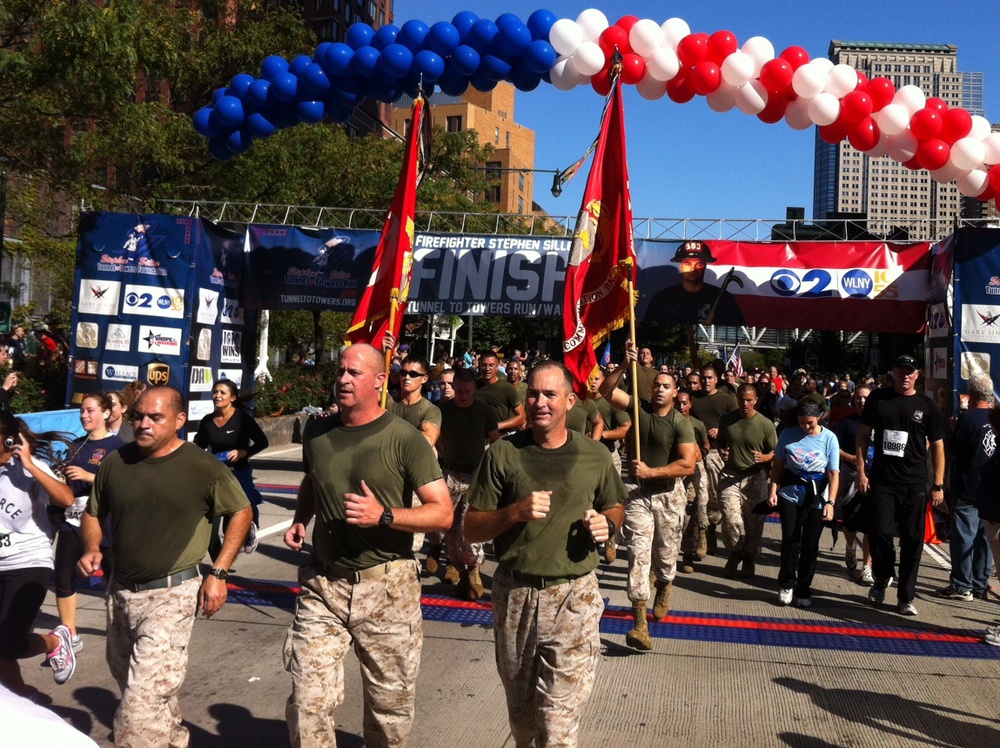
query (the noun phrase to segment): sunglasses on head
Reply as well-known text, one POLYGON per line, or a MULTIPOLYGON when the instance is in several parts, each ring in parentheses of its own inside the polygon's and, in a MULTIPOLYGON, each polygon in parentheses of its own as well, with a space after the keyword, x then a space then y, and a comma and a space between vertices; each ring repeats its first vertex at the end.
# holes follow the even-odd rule
POLYGON ((426 375, 416 370, 400 370, 400 377, 417 378, 422 377, 426 375))

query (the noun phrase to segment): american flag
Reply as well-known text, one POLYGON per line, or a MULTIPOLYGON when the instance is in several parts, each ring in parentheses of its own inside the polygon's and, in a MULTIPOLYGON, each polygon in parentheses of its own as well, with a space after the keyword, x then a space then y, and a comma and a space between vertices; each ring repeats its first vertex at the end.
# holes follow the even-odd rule
POLYGON ((744 372, 741 358, 740 347, 739 343, 734 347, 733 351, 728 360, 727 365, 733 369, 737 377, 743 378, 744 372))

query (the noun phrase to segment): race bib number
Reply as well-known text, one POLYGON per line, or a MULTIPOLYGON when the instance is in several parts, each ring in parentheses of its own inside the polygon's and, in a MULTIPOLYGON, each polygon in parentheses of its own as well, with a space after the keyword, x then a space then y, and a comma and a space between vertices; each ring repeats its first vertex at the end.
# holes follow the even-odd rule
POLYGON ((14 538, 11 534, 0 534, 0 559, 13 556, 16 550, 16 542, 14 538))
POLYGON ((883 437, 882 451, 884 455, 895 457, 903 457, 909 436, 908 432, 885 429, 883 437))
POLYGON ((65 509, 64 516, 66 524, 75 527, 81 527, 81 518, 84 511, 89 497, 85 495, 83 496, 75 497, 73 505, 65 509))

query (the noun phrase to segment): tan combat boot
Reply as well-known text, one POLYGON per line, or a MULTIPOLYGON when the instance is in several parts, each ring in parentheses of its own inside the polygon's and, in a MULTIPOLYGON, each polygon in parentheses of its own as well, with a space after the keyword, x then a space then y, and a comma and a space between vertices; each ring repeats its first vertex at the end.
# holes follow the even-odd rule
POLYGON ((617 549, 614 538, 610 538, 605 542, 604 557, 605 562, 609 564, 613 563, 617 557, 617 549))
POLYGON ((428 549, 428 554, 425 567, 428 574, 436 575, 440 569, 439 557, 442 549, 441 545, 430 545, 428 549))
POLYGON ((708 554, 708 548, 707 529, 702 527, 699 531, 697 544, 695 554, 698 560, 704 560, 708 554))
POLYGON ((468 599, 474 601, 482 597, 484 593, 484 586, 480 576, 479 567, 473 567, 468 573, 468 599))
POLYGON ((635 624, 634 628, 626 634, 626 645, 640 651, 652 651, 652 644, 648 628, 647 613, 647 604, 644 602, 636 602, 632 607, 635 624))
POLYGON ((682 563, 680 568, 683 573, 688 574, 696 572, 694 565, 696 558, 696 554, 686 553, 683 556, 682 563))
POLYGON ((443 576, 443 580, 447 583, 458 583, 460 578, 459 572, 457 568, 451 565, 448 565, 443 576))
POLYGON ((655 620, 661 620, 669 613, 672 588, 672 581, 667 582, 658 582, 656 585, 656 592, 654 600, 653 615, 655 620))

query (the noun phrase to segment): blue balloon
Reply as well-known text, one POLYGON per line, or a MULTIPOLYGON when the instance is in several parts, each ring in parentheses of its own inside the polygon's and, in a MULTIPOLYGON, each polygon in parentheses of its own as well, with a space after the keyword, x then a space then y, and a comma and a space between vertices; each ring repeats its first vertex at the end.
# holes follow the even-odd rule
POLYGON ((242 73, 235 76, 231 81, 229 87, 231 95, 242 97, 253 82, 255 80, 253 76, 245 73, 242 73))
POLYGON ((223 96, 215 105, 215 110, 217 119, 220 125, 227 129, 236 128, 242 124, 244 119, 244 108, 241 100, 234 96, 223 96))
POLYGON ((381 27, 376 31, 371 45, 380 51, 385 49, 388 46, 395 43, 400 30, 396 25, 388 24, 381 27))
POLYGON ((299 89, 302 94, 309 99, 321 99, 330 91, 331 85, 328 77, 321 67, 321 66, 315 63, 310 63, 302 72, 299 77, 300 83, 299 89))
POLYGON ((274 124, 277 129, 284 129, 292 126, 298 124, 298 120, 295 107, 283 104, 271 107, 263 112, 267 119, 274 124))
POLYGON ((273 134, 277 129, 276 125, 269 120, 262 112, 255 112, 246 117, 246 127, 253 136, 259 138, 265 138, 273 134))
POLYGON ((543 40, 548 41, 549 34, 552 26, 557 19, 554 13, 547 10, 541 9, 533 12, 529 17, 526 24, 532 36, 532 40, 543 40))
POLYGON ((469 84, 469 80, 468 76, 462 75, 448 68, 443 76, 439 79, 437 83, 443 93, 449 96, 457 97, 462 95, 468 88, 469 84))
POLYGON ((352 114, 353 108, 350 108, 338 106, 328 106, 326 114, 328 120, 338 123, 346 122, 352 114))
POLYGON ((256 109, 260 110, 267 106, 268 102, 268 93, 270 85, 270 81, 263 79, 256 79, 251 84, 244 97, 244 101, 256 109))
POLYGON ((557 55, 554 49, 547 41, 541 40, 536 40, 531 43, 525 51, 523 58, 524 66, 529 70, 540 75, 546 73, 554 66, 557 60, 557 55))
POLYGON ((477 74, 481 74, 490 80, 497 81, 503 80, 511 71, 512 67, 508 62, 494 55, 483 55, 481 64, 477 74))
POLYGON ((474 24, 479 18, 476 14, 470 11, 463 11, 456 14, 453 18, 451 23, 459 33, 460 39, 464 39, 466 35, 474 24))
POLYGON ((430 29, 424 43, 424 49, 434 52, 443 57, 449 56, 460 43, 460 35, 455 26, 447 22, 437 22, 430 29))
POLYGON ((296 99, 298 92, 298 78, 289 72, 277 74, 272 80, 268 92, 270 99, 275 102, 284 103, 289 103, 296 99))
POLYGON ((290 64, 288 71, 297 77, 301 75, 305 68, 309 65, 313 63, 313 61, 311 57, 307 55, 297 55, 290 64))
POLYGON ((333 42, 325 41, 317 45, 313 55, 313 62, 320 63, 323 58, 328 52, 329 48, 333 46, 333 42))
POLYGON ((396 43, 404 45, 414 53, 420 50, 429 31, 428 25, 418 20, 409 20, 403 24, 399 34, 396 39, 396 43))
POLYGON ((499 81, 487 77, 482 71, 477 71, 470 79, 470 84, 477 90, 484 92, 488 92, 494 89, 499 81))
POLYGON ((362 78, 350 72, 346 75, 331 80, 333 89, 355 94, 362 98, 367 95, 370 87, 370 80, 366 78, 362 78))
POLYGON ((274 76, 287 72, 289 67, 288 62, 282 57, 276 55, 272 55, 265 58, 262 63, 261 70, 261 77, 269 80, 273 80, 274 76))
POLYGON ((521 25, 521 20, 516 14, 510 13, 504 13, 497 17, 495 22, 498 28, 502 29, 506 26, 512 24, 521 25))
POLYGON ((491 51, 498 56, 502 57, 510 62, 520 59, 524 52, 531 43, 531 35, 527 27, 518 21, 509 23, 500 29, 491 46, 491 51))
POLYGON ((222 87, 214 90, 212 96, 212 103, 215 104, 222 98, 227 95, 229 95, 229 91, 228 87, 222 87))
POLYGON ((371 45, 374 39, 375 33, 371 26, 363 23, 354 23, 348 28, 345 40, 348 46, 355 50, 371 45))
POLYGON ((392 82, 403 77, 409 72, 414 60, 414 55, 408 48, 400 44, 392 44, 382 50, 379 63, 379 72, 392 82))
POLYGON ((403 92, 413 98, 417 98, 420 94, 426 97, 430 97, 434 92, 436 84, 427 82, 425 78, 422 84, 419 77, 412 73, 401 81, 400 85, 403 92))
POLYGON ((212 115, 214 111, 213 107, 209 106, 205 106, 195 112, 192 118, 194 128, 198 133, 204 137, 211 137, 216 134, 213 125, 212 115))
POLYGON ((370 79, 375 76, 380 56, 379 51, 370 46, 365 46, 356 50, 350 64, 350 72, 359 77, 370 79))
POLYGON ((477 51, 481 55, 488 52, 495 36, 499 31, 496 25, 490 19, 480 19, 473 25, 464 39, 464 43, 477 51))
POLYGON ((323 56, 317 60, 326 73, 331 78, 342 76, 348 74, 350 62, 355 53, 353 48, 343 43, 338 42, 330 45, 324 52, 323 56))
POLYGON ((317 123, 323 120, 325 113, 325 107, 322 101, 307 100, 297 102, 296 107, 297 116, 300 121, 306 123, 317 123))
POLYGON ((508 77, 508 79, 518 90, 525 91, 531 91, 538 87, 540 80, 540 75, 525 68, 521 67, 514 67, 508 77))
POLYGON ((363 97, 357 94, 337 88, 334 88, 325 101, 328 112, 328 117, 330 111, 335 108, 351 110, 362 101, 363 97))
POLYGON ((471 76, 479 67, 481 60, 480 53, 468 45, 459 45, 451 57, 448 67, 455 70, 465 77, 471 76))
POLYGON ((217 160, 222 161, 229 160, 234 154, 233 150, 229 147, 226 135, 220 135, 210 139, 208 145, 210 154, 217 160))
POLYGON ((252 146, 254 138, 247 129, 239 128, 230 133, 226 139, 226 143, 233 153, 238 154, 245 152, 252 146))
POLYGON ((422 75, 425 84, 431 84, 436 81, 444 74, 445 68, 445 63, 443 58, 439 55, 429 50, 422 50, 415 56, 413 66, 414 70, 418 75, 422 75))

